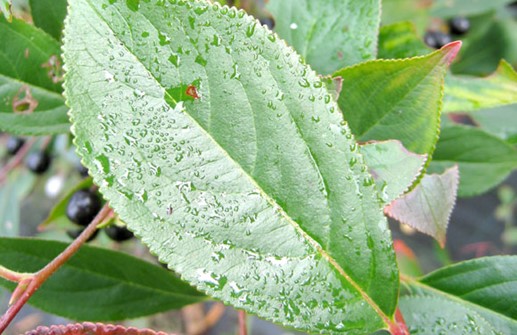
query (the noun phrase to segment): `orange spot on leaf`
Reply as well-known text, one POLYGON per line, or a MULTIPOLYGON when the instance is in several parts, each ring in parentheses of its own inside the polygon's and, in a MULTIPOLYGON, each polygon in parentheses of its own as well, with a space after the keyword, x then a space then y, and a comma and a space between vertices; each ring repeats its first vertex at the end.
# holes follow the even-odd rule
POLYGON ((191 97, 195 99, 199 99, 201 97, 198 95, 197 88, 193 85, 189 85, 186 90, 186 94, 191 97))

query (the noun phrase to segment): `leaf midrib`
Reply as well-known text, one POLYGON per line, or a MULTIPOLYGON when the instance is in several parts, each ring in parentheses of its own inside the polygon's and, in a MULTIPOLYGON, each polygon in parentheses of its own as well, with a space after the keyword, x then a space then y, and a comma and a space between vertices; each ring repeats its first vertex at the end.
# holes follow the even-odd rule
MULTIPOLYGON (((245 175, 251 184, 254 185, 266 201, 273 207, 277 207, 281 216, 294 227, 297 232, 301 234, 305 241, 337 270, 339 274, 349 282, 387 325, 391 323, 390 319, 368 295, 344 270, 328 253, 291 218, 290 218, 282 207, 268 195, 242 167, 239 163, 234 160, 228 153, 189 113, 184 113, 191 121, 193 125, 197 126, 200 132, 204 134, 227 158, 231 162, 240 169, 244 176, 245 175)), ((108 28, 123 46, 135 59, 139 60, 137 56, 125 45, 123 41, 119 39, 116 33, 109 24, 93 5, 90 0, 85 0, 96 15, 108 28)), ((139 63, 155 81, 158 86, 162 88, 167 95, 172 98, 150 70, 146 68, 142 62, 139 63)))

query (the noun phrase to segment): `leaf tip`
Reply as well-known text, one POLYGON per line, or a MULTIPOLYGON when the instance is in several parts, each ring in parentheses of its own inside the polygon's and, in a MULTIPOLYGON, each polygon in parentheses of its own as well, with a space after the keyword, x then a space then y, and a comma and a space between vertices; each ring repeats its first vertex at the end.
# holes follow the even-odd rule
POLYGON ((462 45, 462 41, 458 40, 447 44, 441 48, 441 51, 445 54, 444 61, 448 64, 446 65, 450 65, 457 55, 460 50, 462 45))

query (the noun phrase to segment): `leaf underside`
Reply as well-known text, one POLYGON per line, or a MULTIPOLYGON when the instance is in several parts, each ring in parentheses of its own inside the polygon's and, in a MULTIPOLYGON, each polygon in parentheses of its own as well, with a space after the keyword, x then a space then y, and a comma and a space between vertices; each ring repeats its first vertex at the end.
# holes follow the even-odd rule
POLYGON ((400 222, 408 225, 421 232, 429 235, 436 239, 443 248, 446 240, 446 232, 450 217, 455 206, 460 176, 457 166, 454 166, 440 175, 425 175, 420 182, 412 191, 400 198, 395 200, 385 208, 385 213, 400 222))
POLYGON ((386 141, 384 142, 372 142, 361 146, 360 150, 370 171, 376 182, 379 194, 382 198, 384 203, 388 204, 400 196, 410 188, 420 175, 427 159, 427 155, 419 155, 411 153, 404 148, 399 141, 386 141))
POLYGON ((282 41, 243 12, 198 1, 103 2, 72 0, 65 30, 64 55, 68 69, 65 86, 79 153, 110 205, 155 254, 201 290, 232 305, 285 325, 314 332, 360 334, 386 328, 395 309, 398 289, 398 274, 390 237, 371 176, 367 172, 351 134, 320 78, 282 41))

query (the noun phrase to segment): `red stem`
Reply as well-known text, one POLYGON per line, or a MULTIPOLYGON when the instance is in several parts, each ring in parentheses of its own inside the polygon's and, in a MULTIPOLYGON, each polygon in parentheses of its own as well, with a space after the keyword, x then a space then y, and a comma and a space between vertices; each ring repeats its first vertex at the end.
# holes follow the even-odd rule
POLYGON ((18 313, 24 305, 41 285, 57 270, 70 258, 74 255, 85 242, 90 238, 97 228, 97 225, 113 213, 112 212, 107 203, 87 227, 64 251, 42 269, 35 274, 28 284, 24 292, 20 294, 18 299, 10 306, 4 315, 0 318, 0 334, 2 334, 7 327, 18 313))
POLYGON ((246 317, 246 312, 244 311, 239 310, 238 313, 239 334, 240 335, 246 335, 248 334, 247 330, 246 317))
POLYGON ((410 335, 409 331, 406 324, 402 314, 399 308, 397 308, 395 315, 395 322, 390 324, 390 333, 393 335, 410 335))

